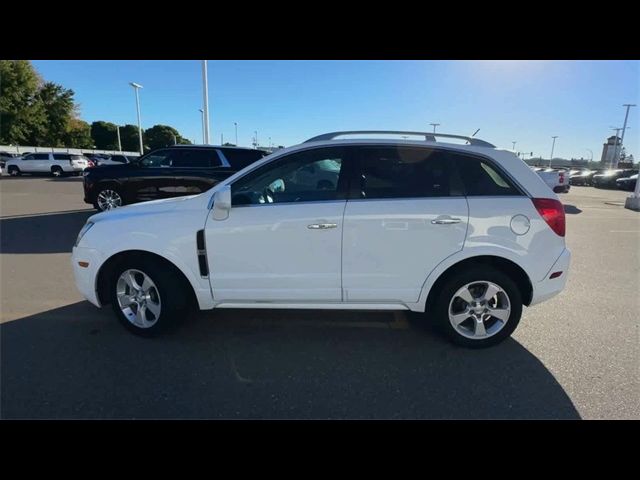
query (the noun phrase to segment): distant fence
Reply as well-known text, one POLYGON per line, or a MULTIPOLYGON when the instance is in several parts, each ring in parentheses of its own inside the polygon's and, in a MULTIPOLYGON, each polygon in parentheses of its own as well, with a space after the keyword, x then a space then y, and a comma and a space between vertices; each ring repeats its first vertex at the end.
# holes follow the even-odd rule
POLYGON ((16 153, 21 154, 27 152, 33 153, 44 152, 69 153, 73 154, 94 153, 98 153, 115 155, 116 154, 135 156, 139 156, 139 152, 107 150, 83 149, 72 148, 50 147, 22 146, 10 146, 0 145, 0 151, 4 151, 10 153, 16 153))

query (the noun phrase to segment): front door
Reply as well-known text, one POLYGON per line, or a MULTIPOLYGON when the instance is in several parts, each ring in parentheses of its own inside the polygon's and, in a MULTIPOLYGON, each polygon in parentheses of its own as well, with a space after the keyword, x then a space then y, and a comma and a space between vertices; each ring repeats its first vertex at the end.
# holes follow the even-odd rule
POLYGON ((175 183, 174 178, 170 170, 171 160, 171 149, 153 151, 147 155, 136 165, 130 166, 130 173, 127 180, 126 193, 133 201, 146 201, 171 197, 175 196, 175 183))
POLYGON ((349 161, 341 147, 326 147, 291 153, 258 168, 232 183, 232 207, 226 220, 213 220, 211 212, 206 224, 206 241, 211 283, 215 301, 312 302, 338 302, 342 300, 341 277, 341 246, 349 161))

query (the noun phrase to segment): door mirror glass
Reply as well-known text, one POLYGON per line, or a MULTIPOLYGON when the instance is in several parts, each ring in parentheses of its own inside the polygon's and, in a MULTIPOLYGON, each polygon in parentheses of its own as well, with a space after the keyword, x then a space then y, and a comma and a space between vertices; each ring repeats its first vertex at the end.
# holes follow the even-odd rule
POLYGON ((214 193, 213 201, 213 218, 216 220, 225 220, 228 216, 231 209, 231 190, 230 186, 226 185, 214 193))

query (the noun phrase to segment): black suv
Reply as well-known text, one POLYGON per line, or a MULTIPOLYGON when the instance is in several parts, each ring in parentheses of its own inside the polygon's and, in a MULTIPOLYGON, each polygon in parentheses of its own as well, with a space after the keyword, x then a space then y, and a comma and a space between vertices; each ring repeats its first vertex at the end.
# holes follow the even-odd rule
POLYGON ((137 202, 187 195, 199 194, 209 189, 222 180, 267 155, 265 151, 245 148, 190 145, 186 146, 175 145, 153 151, 129 163, 88 168, 84 172, 84 201, 102 211, 137 202))

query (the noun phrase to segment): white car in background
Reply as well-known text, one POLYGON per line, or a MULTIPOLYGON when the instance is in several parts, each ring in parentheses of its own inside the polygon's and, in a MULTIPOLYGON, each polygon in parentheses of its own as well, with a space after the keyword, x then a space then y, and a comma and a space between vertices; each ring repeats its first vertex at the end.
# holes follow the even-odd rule
POLYGON ((539 167, 531 167, 544 181, 552 190, 555 193, 567 193, 570 189, 570 185, 569 181, 570 177, 568 170, 539 167))
POLYGON ((565 215, 563 205, 545 183, 517 156, 476 138, 418 132, 354 131, 325 134, 266 156, 199 195, 152 201, 108 211, 90 217, 78 236, 71 259, 77 288, 95 306, 110 304, 120 322, 136 335, 153 335, 178 321, 191 308, 267 308, 393 310, 424 312, 425 320, 434 321, 454 343, 472 348, 492 346, 509 337, 519 323, 523 308, 547 300, 562 291, 566 283, 571 255, 565 244, 565 215), (380 139, 391 134, 421 136, 415 140, 380 139), (435 137, 467 141, 468 145, 435 141, 435 137), (348 134, 356 139, 337 139, 348 134))
POLYGON ((59 177, 65 174, 80 174, 83 170, 89 166, 88 159, 82 155, 65 153, 57 153, 32 153, 19 157, 13 159, 6 162, 6 170, 9 175, 16 176, 26 173, 49 173, 55 177, 59 177))

